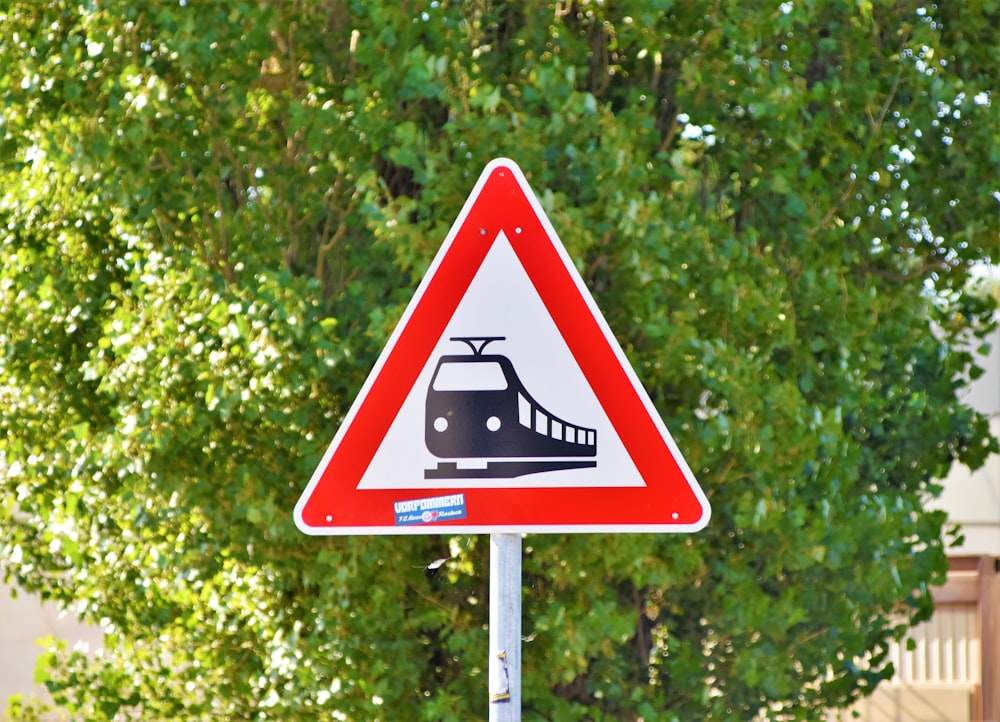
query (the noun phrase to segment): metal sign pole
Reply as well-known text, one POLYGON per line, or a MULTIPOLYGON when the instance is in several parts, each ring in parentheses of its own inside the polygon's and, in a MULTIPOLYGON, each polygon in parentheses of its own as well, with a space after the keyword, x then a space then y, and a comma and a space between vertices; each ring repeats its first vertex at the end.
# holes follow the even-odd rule
POLYGON ((521 556, 522 542, 520 533, 492 533, 490 537, 489 658, 489 722, 521 722, 521 556))

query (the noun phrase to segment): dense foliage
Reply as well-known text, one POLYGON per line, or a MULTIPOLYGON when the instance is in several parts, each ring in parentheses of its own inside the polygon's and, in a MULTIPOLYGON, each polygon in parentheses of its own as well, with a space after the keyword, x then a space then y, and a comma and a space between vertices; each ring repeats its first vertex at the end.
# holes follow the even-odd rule
POLYGON ((977 466, 992 448, 984 420, 959 401, 993 305, 965 292, 970 267, 998 255, 1000 139, 996 99, 1000 14, 995 3, 818 0, 781 3, 560 0, 408 1, 16 0, 0 11, 0 471, 3 575, 107 628, 107 649, 98 657, 53 648, 37 672, 74 719, 466 720, 486 716, 486 542, 478 537, 307 539, 291 523, 293 504, 485 162, 504 154, 520 164, 712 501, 713 521, 698 535, 534 536, 525 540, 524 716, 533 720, 722 719, 815 720, 819 708, 848 704, 889 674, 887 642, 930 611, 928 585, 943 579, 942 513, 923 510, 953 460, 977 466))

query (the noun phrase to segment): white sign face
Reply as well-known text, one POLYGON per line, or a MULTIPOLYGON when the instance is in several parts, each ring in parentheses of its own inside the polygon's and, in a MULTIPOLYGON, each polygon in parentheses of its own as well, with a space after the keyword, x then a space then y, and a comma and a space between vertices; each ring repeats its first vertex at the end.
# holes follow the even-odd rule
MULTIPOLYGON (((475 480, 478 488, 645 486, 642 479, 623 444, 517 258, 505 234, 501 230, 446 329, 359 484, 358 489, 424 489, 429 485, 424 472, 442 462, 429 451, 425 442, 425 426, 434 422, 425 418, 426 399, 437 364, 441 357, 474 353, 467 344, 452 338, 496 338, 483 349, 483 356, 501 355, 509 359, 522 385, 548 415, 546 434, 566 440, 568 426, 596 431, 596 466, 549 470, 507 478, 482 478, 475 480)), ((469 478, 436 478, 433 486, 444 489, 467 488, 469 478)), ((462 468, 483 468, 489 461, 468 457, 456 462, 462 468)), ((539 425, 539 411, 532 416, 532 427, 539 425)), ((503 431, 484 428, 484 435, 503 431)), ((527 454, 515 458, 526 460, 532 457, 527 454)))

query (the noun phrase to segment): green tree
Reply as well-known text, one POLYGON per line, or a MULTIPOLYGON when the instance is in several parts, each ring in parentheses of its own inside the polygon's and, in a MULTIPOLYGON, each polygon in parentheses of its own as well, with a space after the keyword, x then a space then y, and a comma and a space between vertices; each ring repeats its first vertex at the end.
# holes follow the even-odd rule
POLYGON ((959 401, 993 305, 965 291, 969 268, 998 255, 1000 135, 995 98, 1000 17, 996 2, 922 4, 899 1, 733 2, 476 0, 472 2, 15 0, 0 12, 0 453, 3 574, 109 630, 102 656, 53 649, 38 668, 58 702, 76 719, 473 719, 485 715, 487 544, 477 537, 311 539, 297 533, 290 518, 293 504, 483 165, 500 154, 519 162, 712 501, 713 521, 699 535, 533 536, 525 540, 525 719, 750 719, 811 720, 821 707, 846 705, 890 674, 886 644, 931 611, 928 587, 944 578, 943 514, 923 509, 953 460, 976 466, 994 449, 984 420, 959 401))

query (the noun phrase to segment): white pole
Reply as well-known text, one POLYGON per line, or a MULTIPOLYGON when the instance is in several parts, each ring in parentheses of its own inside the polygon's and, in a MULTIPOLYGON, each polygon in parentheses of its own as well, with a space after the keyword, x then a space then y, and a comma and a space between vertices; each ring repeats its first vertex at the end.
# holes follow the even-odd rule
POLYGON ((521 722, 521 535, 517 533, 495 533, 490 535, 489 663, 489 722, 521 722))

